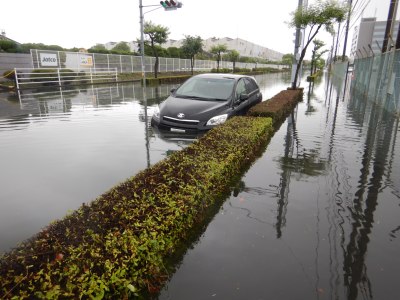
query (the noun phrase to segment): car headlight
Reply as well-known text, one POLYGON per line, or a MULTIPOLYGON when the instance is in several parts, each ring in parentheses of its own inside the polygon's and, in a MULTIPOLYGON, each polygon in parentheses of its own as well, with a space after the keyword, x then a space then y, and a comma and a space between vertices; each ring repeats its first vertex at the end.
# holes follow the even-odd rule
POLYGON ((153 114, 153 118, 159 120, 160 118, 160 110, 158 105, 154 110, 153 114))
POLYGON ((209 126, 214 126, 219 125, 223 123, 227 120, 228 115, 226 114, 222 114, 224 115, 219 115, 212 118, 208 121, 206 125, 209 126))

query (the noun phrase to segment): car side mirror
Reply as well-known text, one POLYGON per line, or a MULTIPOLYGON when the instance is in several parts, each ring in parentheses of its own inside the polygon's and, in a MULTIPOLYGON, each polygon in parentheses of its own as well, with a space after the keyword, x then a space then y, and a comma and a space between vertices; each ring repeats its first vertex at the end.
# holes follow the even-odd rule
POLYGON ((243 93, 240 95, 240 101, 244 101, 248 99, 249 99, 249 94, 243 93))
POLYGON ((170 91, 171 94, 176 93, 174 92, 178 89, 176 88, 172 88, 170 91))

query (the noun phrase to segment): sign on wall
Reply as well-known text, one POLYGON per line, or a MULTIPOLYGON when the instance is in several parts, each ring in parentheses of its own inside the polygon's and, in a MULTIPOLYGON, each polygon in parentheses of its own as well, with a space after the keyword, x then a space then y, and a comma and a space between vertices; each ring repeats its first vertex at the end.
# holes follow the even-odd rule
POLYGON ((93 59, 91 55, 82 55, 81 53, 80 58, 80 64, 81 66, 92 67, 93 65, 93 59))
POLYGON ((47 53, 41 52, 40 55, 40 65, 44 67, 48 67, 50 66, 54 67, 58 67, 58 61, 57 54, 55 53, 47 53))

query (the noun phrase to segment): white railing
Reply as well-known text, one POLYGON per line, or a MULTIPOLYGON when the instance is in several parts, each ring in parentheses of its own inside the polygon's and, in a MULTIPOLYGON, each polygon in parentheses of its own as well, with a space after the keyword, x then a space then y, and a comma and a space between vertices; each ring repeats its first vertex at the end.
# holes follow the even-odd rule
POLYGON ((18 89, 25 88, 32 88, 40 86, 63 86, 89 83, 94 84, 102 82, 118 82, 118 73, 116 68, 110 69, 72 69, 50 68, 43 69, 27 68, 14 68, 16 85, 18 89))
MULTIPOLYGON (((108 54, 88 53, 71 52, 31 49, 32 65, 36 68, 49 68, 49 67, 85 70, 89 68, 116 68, 118 73, 133 73, 142 71, 141 56, 108 54)), ((191 70, 190 59, 171 58, 159 57, 159 63, 158 72, 186 72, 191 70)), ((214 60, 195 60, 194 70, 203 71, 209 71, 217 68, 217 62, 214 60)), ((284 66, 273 64, 248 63, 236 62, 235 67, 244 69, 263 68, 269 68, 280 69, 284 66)), ((146 56, 144 63, 146 72, 154 72, 155 58, 146 56)), ((233 69, 233 63, 229 61, 220 61, 220 69, 224 68, 233 69)))

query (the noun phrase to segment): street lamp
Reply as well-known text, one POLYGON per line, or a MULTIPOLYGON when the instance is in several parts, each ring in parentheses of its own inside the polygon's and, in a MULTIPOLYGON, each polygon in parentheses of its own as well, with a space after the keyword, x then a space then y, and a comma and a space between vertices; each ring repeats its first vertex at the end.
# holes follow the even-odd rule
POLYGON ((183 4, 181 2, 172 0, 166 1, 160 1, 160 5, 149 5, 143 6, 142 4, 142 0, 139 0, 140 16, 141 38, 141 63, 142 75, 144 87, 146 87, 145 63, 144 58, 144 14, 153 11, 157 9, 162 8, 167 11, 172 10, 176 10, 177 8, 181 8, 183 4), (147 12, 143 13, 143 7, 153 7, 156 6, 158 7, 154 9, 147 12))
MULTIPOLYGON (((163 1, 160 2, 160 5, 150 5, 142 6, 142 0, 139 0, 140 16, 140 20, 141 42, 141 65, 143 85, 143 94, 144 106, 145 128, 145 134, 147 154, 147 167, 151 167, 150 166, 149 143, 147 123, 148 116, 147 115, 147 105, 146 84, 146 80, 145 59, 144 51, 145 53, 144 45, 144 14, 155 10, 163 7, 167 10, 171 10, 165 8, 163 1), (156 6, 158 7, 147 12, 143 13, 143 7, 152 7, 156 6)), ((183 3, 179 2, 175 2, 170 0, 166 5, 171 7, 171 9, 181 8, 183 3)))

